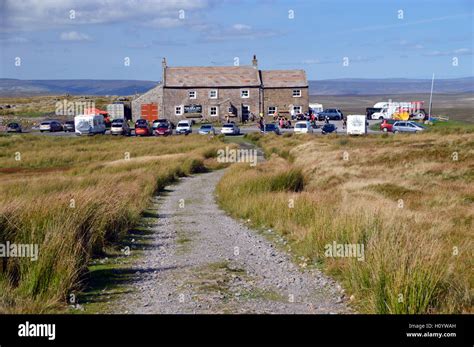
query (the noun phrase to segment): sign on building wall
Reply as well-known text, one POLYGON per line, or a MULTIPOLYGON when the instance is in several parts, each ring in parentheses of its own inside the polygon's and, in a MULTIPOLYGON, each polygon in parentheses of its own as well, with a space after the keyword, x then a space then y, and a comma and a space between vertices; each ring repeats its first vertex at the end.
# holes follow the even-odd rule
POLYGON ((185 105, 184 108, 184 113, 202 113, 202 105, 185 105))

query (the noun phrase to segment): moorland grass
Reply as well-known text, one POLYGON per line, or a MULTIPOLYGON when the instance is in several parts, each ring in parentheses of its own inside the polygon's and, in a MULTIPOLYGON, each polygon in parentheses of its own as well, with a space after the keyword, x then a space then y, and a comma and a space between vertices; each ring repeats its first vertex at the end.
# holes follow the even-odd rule
POLYGON ((291 251, 297 257, 309 260, 340 281, 358 311, 373 313, 452 313, 473 312, 473 275, 472 271, 473 227, 474 215, 472 173, 474 169, 474 147, 472 137, 469 133, 458 134, 430 132, 425 134, 344 138, 336 137, 288 136, 252 136, 252 140, 262 146, 267 156, 267 161, 256 166, 236 165, 230 168, 219 183, 217 193, 220 205, 233 216, 247 220, 255 227, 271 227, 288 239, 291 251), (334 242, 341 244, 364 244, 365 256, 363 261, 349 257, 334 258, 325 256, 325 246, 334 242), (295 184, 295 172, 300 183, 295 184))
POLYGON ((218 167, 215 158, 218 148, 223 145, 218 139, 198 136, 159 138, 112 138, 108 135, 83 138, 64 138, 29 135, 0 137, 0 242, 39 244, 39 258, 34 262, 27 258, 1 258, 0 263, 0 313, 40 313, 55 312, 64 309, 68 292, 80 290, 79 278, 85 273, 90 258, 101 253, 106 246, 121 239, 139 220, 155 192, 179 177, 218 167))

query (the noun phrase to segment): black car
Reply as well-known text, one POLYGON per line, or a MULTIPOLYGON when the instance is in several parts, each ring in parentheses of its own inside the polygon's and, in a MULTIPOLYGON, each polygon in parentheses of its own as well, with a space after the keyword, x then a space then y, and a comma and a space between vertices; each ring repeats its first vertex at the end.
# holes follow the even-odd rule
POLYGON ((324 126, 322 128, 322 134, 326 134, 334 132, 336 132, 337 127, 333 124, 329 123, 330 124, 324 124, 324 126))
POLYGON ((64 121, 63 128, 65 132, 74 132, 75 130, 75 126, 74 121, 66 121, 65 123, 64 121))
POLYGON ((10 123, 7 125, 7 129, 6 129, 8 133, 21 133, 22 131, 21 125, 18 123, 12 122, 14 123, 10 123))
POLYGON ((276 124, 271 123, 269 124, 265 124, 264 130, 261 130, 261 132, 263 132, 268 133, 273 132, 278 135, 280 135, 281 134, 280 129, 276 124))
POLYGON ((319 112, 318 115, 318 120, 321 121, 325 120, 326 118, 330 120, 342 120, 343 118, 343 113, 338 109, 326 109, 322 112, 319 112))

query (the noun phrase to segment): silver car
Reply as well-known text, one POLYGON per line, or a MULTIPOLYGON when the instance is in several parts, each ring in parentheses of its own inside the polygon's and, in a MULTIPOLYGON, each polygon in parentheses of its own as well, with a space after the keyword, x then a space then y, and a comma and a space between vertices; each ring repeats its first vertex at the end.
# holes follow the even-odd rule
POLYGON ((427 129, 423 126, 414 122, 408 121, 398 121, 393 124, 392 128, 392 132, 395 133, 404 132, 411 133, 415 133, 426 130, 424 129, 427 129))

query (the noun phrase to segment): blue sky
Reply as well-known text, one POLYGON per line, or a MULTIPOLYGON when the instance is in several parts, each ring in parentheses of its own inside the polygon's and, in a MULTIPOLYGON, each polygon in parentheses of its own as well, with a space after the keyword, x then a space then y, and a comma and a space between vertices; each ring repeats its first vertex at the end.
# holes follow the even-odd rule
POLYGON ((161 80, 161 59, 166 55, 169 66, 200 65, 233 65, 237 56, 241 65, 249 65, 252 55, 256 53, 261 69, 305 69, 309 79, 350 78, 430 78, 433 72, 439 78, 474 76, 473 47, 474 0, 299 0, 293 1, 271 0, 83 0, 1 0, 0 5, 0 78, 38 79, 124 79, 161 80), (16 57, 22 58, 20 66, 15 66, 16 57), (130 59, 130 66, 124 64, 126 56, 130 59))

